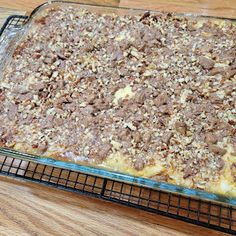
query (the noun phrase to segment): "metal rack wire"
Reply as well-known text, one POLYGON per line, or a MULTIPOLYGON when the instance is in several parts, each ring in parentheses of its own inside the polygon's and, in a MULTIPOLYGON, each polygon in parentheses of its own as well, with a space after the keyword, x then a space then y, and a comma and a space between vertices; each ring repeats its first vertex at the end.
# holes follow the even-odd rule
POLYGON ((8 29, 13 28, 18 28, 22 26, 28 19, 28 16, 18 15, 13 15, 9 16, 5 22, 0 30, 0 38, 4 32, 5 31, 8 29))
MULTIPOLYGON (((192 198, 172 193, 159 190, 155 190, 106 178, 100 177, 56 167, 40 164, 30 161, 26 161, 19 158, 4 155, 0 155, 0 175, 8 176, 36 182, 65 190, 88 195, 110 201, 148 211, 157 214, 163 215, 213 229, 236 235, 236 208, 230 206, 192 198)), ((28 18, 25 16, 10 16, 7 20, 0 32, 0 37, 4 30, 13 27, 21 27, 28 18)))
POLYGON ((7 156, 0 156, 0 174, 3 175, 32 181, 70 191, 88 195, 133 207, 141 209, 154 213, 163 215, 195 224, 221 231, 233 234, 236 234, 236 209, 231 206, 227 206, 221 204, 194 199, 177 194, 147 188, 100 177, 56 167, 44 165, 7 156))

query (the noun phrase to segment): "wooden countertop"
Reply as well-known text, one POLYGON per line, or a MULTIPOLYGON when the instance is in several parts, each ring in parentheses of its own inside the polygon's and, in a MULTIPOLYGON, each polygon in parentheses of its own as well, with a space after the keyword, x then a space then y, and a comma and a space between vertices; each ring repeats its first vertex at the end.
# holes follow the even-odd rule
MULTIPOLYGON (((200 235, 224 235, 223 233, 196 226, 176 220, 115 204, 69 192, 46 187, 38 184, 20 181, 4 177, 0 177, 0 235, 101 235, 200 235)), ((118 6, 169 11, 201 13, 201 14, 208 15, 236 18, 236 0, 230 0, 151 0, 147 1, 143 0, 84 0, 79 2, 95 3, 106 5, 118 6)), ((25 14, 46 0, 0 0, 0 27, 8 15, 15 14, 25 14)))
MULTIPOLYGON (((217 16, 231 18, 236 18, 236 0, 147 0, 149 1, 143 0, 78 0, 77 2, 93 4, 110 5, 108 6, 126 7, 144 9, 152 9, 164 11, 170 11, 186 13, 187 12, 195 13, 212 16, 217 16)), ((33 10, 34 8, 43 3, 47 0, 0 0, 0 24, 8 16, 12 14, 24 14, 33 10)), ((68 0, 71 1, 76 1, 76 0, 68 0)))
POLYGON ((178 235, 207 236, 211 234, 215 236, 225 235, 221 233, 165 217, 156 215, 140 210, 123 206, 113 203, 111 203, 81 195, 43 186, 39 184, 25 182, 4 177, 0 177, 0 235, 71 235, 117 235, 141 235, 159 235, 163 236, 168 235, 178 235))

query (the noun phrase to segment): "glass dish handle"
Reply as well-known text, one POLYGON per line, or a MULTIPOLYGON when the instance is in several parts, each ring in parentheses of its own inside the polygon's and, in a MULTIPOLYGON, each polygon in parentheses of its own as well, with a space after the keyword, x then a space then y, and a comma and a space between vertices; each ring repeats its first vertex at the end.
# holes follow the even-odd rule
POLYGON ((11 59, 12 54, 17 46, 19 42, 19 39, 21 39, 25 30, 24 27, 13 27, 9 29, 5 29, 3 33, 0 37, 0 79, 1 79, 3 68, 8 64, 10 57, 11 59))

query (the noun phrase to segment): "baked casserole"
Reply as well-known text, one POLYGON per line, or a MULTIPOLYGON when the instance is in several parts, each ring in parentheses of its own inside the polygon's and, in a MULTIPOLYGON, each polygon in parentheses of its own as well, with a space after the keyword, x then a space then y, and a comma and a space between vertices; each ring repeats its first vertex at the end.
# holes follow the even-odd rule
POLYGON ((235 197, 236 193, 236 26, 231 21, 200 18, 188 18, 168 13, 147 13, 137 16, 94 13, 84 9, 67 7, 48 10, 34 19, 26 34, 15 47, 10 60, 5 66, 0 81, 0 146, 10 148, 32 154, 99 167, 187 187, 235 197))

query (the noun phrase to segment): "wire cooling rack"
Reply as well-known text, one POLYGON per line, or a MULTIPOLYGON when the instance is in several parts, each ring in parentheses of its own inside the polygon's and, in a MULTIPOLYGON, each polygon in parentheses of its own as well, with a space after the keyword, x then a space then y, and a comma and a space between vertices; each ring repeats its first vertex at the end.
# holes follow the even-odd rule
MULTIPOLYGON (((157 214, 166 216, 194 224, 236 235, 236 208, 231 206, 192 198, 172 193, 159 190, 155 190, 145 187, 138 186, 131 184, 78 172, 61 168, 41 164, 30 161, 23 160, 19 157, 13 157, 5 155, 0 155, 0 175, 10 176, 10 177, 23 179, 70 191, 95 197, 144 210, 157 214)), ((6 29, 20 27, 28 20, 27 16, 19 16, 15 15, 9 17, 0 31, 0 37, 6 29)))
POLYGON ((28 17, 29 16, 16 15, 12 15, 10 16, 9 16, 5 22, 0 30, 0 37, 2 36, 3 32, 7 29, 14 28, 18 28, 20 27, 27 21, 28 17))

